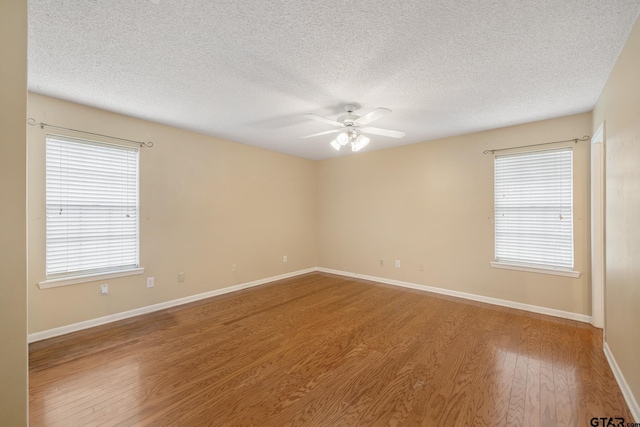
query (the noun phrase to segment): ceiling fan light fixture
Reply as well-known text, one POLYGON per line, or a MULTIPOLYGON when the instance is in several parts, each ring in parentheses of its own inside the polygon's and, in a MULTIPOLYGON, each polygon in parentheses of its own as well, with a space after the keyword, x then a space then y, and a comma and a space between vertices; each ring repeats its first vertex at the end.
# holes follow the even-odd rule
POLYGON ((340 132, 336 138, 336 140, 339 144, 343 146, 347 144, 349 141, 349 135, 345 132, 340 132))
POLYGON ((367 137, 363 135, 358 135, 356 139, 352 142, 352 151, 358 151, 367 146, 370 141, 371 140, 367 137))
POLYGON ((334 140, 329 144, 337 151, 339 151, 341 147, 341 145, 335 140, 334 140))

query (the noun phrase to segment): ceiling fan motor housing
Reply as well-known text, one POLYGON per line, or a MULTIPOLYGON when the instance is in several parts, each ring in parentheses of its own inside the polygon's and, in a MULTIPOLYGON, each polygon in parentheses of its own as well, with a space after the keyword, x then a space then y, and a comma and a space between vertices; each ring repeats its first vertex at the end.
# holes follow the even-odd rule
POLYGON ((361 107, 357 104, 354 103, 344 104, 344 109, 347 113, 348 114, 344 115, 341 116, 336 120, 345 124, 349 124, 355 122, 360 116, 354 114, 352 113, 361 107))
POLYGON ((343 115, 339 117, 338 117, 337 121, 341 122, 347 125, 353 124, 360 116, 349 113, 350 114, 343 115))

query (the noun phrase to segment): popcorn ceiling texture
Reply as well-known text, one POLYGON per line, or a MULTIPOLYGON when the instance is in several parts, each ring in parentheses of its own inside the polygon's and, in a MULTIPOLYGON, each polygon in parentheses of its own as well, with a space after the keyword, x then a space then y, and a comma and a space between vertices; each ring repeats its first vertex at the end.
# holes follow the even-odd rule
POLYGON ((308 111, 337 118, 344 103, 357 102, 361 105, 360 115, 380 106, 394 111, 371 125, 407 131, 403 140, 374 136, 366 151, 589 111, 594 105, 640 11, 640 0, 530 0, 457 1, 445 0, 393 1, 346 1, 153 0, 88 1, 84 0, 29 0, 29 91, 315 160, 342 155, 330 147, 331 134, 303 140, 299 137, 331 128, 302 116, 308 111))

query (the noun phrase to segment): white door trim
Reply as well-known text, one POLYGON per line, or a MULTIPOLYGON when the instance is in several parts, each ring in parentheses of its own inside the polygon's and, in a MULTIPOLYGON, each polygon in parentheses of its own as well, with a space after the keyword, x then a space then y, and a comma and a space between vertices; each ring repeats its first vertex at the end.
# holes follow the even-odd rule
POLYGON ((592 311, 591 322, 593 326, 604 329, 605 315, 605 237, 604 232, 605 214, 605 124, 603 121, 598 128, 591 139, 591 277, 592 311))

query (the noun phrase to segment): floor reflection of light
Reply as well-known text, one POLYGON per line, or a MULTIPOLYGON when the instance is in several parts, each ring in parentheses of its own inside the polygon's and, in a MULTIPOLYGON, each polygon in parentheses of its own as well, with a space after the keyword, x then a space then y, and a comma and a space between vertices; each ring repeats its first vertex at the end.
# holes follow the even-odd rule
MULTIPOLYGON (((555 341, 547 343, 543 343, 530 347, 518 345, 509 346, 502 343, 495 343, 493 347, 494 355, 491 366, 493 380, 490 386, 495 388, 495 396, 501 397, 492 399, 494 413, 502 413, 506 416, 506 412, 510 406, 518 407, 525 404, 525 395, 530 399, 529 404, 544 405, 544 395, 553 394, 553 400, 569 407, 585 385, 585 379, 581 374, 579 364, 576 364, 580 356, 580 352, 585 350, 577 347, 572 348, 555 341)), ((556 417, 557 404, 548 408, 551 412, 551 417, 556 417)), ((568 413, 563 416, 572 416, 571 409, 567 407, 568 413)))
POLYGON ((510 357, 525 357, 529 360, 532 360, 539 363, 552 363, 554 368, 559 368, 573 370, 574 366, 571 361, 565 359, 574 359, 579 349, 573 349, 574 351, 570 354, 564 356, 558 352, 556 343, 548 344, 554 347, 551 349, 542 349, 542 347, 538 347, 537 349, 513 347, 510 348, 497 343, 494 346, 495 353, 494 362, 501 364, 502 361, 510 357))

